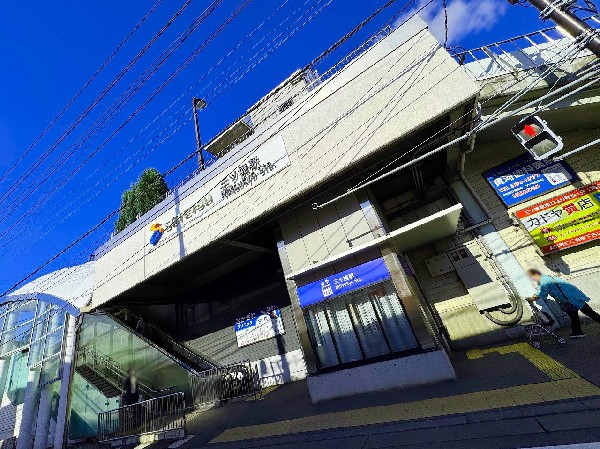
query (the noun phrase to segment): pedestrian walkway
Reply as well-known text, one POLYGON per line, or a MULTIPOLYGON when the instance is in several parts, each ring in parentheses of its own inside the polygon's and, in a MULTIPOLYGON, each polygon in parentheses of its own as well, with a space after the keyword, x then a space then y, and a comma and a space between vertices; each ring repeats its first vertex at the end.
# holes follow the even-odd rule
POLYGON ((453 361, 459 380, 403 390, 338 399, 314 405, 310 403, 305 382, 298 382, 272 390, 260 401, 240 401, 188 417, 188 432, 196 436, 180 446, 183 449, 205 447, 218 448, 269 448, 278 446, 292 449, 317 448, 371 449, 389 447, 415 448, 427 444, 428 449, 461 447, 510 448, 543 447, 547 445, 600 441, 600 420, 599 355, 600 335, 594 326, 585 328, 591 334, 588 339, 570 342, 565 346, 547 344, 540 351, 520 342, 453 354, 453 361), (593 372, 597 374, 592 380, 588 375, 593 372))

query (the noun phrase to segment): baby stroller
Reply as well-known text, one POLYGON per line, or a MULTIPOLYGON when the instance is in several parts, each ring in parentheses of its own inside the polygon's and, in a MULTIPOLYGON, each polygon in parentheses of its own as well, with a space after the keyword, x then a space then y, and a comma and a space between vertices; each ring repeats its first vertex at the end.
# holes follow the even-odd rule
POLYGON ((550 328, 555 322, 553 318, 547 313, 530 303, 529 305, 532 312, 532 322, 525 324, 525 330, 528 341, 534 348, 539 349, 541 346, 541 341, 535 338, 550 335, 560 344, 566 344, 567 340, 553 332, 550 328))

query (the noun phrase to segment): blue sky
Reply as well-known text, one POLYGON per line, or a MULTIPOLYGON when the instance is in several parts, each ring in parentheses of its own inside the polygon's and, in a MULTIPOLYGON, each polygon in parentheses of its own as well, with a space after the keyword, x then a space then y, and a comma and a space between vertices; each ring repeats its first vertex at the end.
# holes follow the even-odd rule
MULTIPOLYGON (((25 182, 1 204, 0 225, 0 293, 44 262, 119 206, 121 193, 148 166, 164 172, 194 150, 195 142, 193 123, 181 121, 191 115, 189 105, 193 95, 203 96, 223 80, 227 69, 245 55, 252 55, 295 20, 304 23, 307 8, 325 6, 323 10, 237 82, 214 98, 200 116, 203 140, 212 137, 295 70, 304 66, 387 0, 280 0, 254 0, 113 138, 102 144, 225 19, 243 0, 225 0, 119 111, 113 115, 107 125, 81 144, 78 140, 95 122, 209 4, 208 0, 194 0, 151 48, 63 143, 33 172, 32 166, 104 88, 183 4, 183 0, 163 0, 155 11, 69 110, 0 185, 1 199, 22 174, 30 174, 25 182), (214 70, 209 70, 271 14, 275 15, 214 70), (167 108, 196 82, 196 87, 171 109, 167 108), (171 115, 181 107, 181 115, 171 115), (76 169, 75 176, 67 178, 76 169)), ((156 0, 131 2, 111 0, 97 2, 32 0, 28 2, 3 2, 0 6, 0 54, 3 60, 0 78, 0 175, 7 171, 153 5, 156 0)), ((471 48, 545 27, 532 8, 510 7, 505 0, 449 0, 449 34, 452 44, 471 48)), ((112 220, 98 231, 51 264, 42 272, 85 261, 92 248, 105 239, 113 224, 112 220)), ((332 64, 372 33, 404 5, 404 0, 398 2, 322 64, 332 64)), ((424 15, 438 36, 443 36, 443 17, 440 0, 435 0, 424 15)), ((167 179, 171 183, 193 169, 191 161, 167 179)))

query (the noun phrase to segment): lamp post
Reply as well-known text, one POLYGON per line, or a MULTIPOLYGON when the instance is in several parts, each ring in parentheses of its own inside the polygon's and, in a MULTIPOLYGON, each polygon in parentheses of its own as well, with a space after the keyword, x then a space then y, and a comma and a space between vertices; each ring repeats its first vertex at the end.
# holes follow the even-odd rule
POLYGON ((202 110, 206 107, 206 103, 203 99, 197 98, 193 98, 192 102, 193 104, 193 110, 195 126, 196 140, 198 153, 198 157, 199 167, 201 171, 205 169, 204 159, 202 151, 200 132, 199 126, 198 115, 198 110, 202 110))

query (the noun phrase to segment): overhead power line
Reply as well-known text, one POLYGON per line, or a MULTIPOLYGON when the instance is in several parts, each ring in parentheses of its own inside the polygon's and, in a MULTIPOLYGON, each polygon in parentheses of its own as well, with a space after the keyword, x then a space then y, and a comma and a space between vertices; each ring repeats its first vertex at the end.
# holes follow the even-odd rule
MULTIPOLYGON (((275 130, 272 135, 277 133, 277 132, 281 131, 282 128, 289 125, 289 124, 305 114, 310 110, 312 110, 315 106, 314 104, 312 107, 308 109, 304 109, 300 108, 290 116, 288 117, 284 116, 283 115, 279 121, 283 120, 285 123, 275 130), (298 112, 301 111, 301 115, 297 116, 296 112, 298 112), (286 123, 285 120, 286 120, 288 121, 286 123)), ((390 83, 386 83, 385 85, 376 90, 373 94, 369 96, 369 98, 364 98, 364 101, 359 101, 355 106, 350 109, 354 111, 359 107, 359 106, 382 90, 390 85, 390 83)), ((339 91, 343 86, 338 87, 334 92, 328 94, 325 98, 320 100, 319 103, 327 98, 328 98, 334 93, 339 91)), ((308 144, 312 139, 308 139, 307 141, 300 146, 304 146, 308 144)), ((331 129, 330 125, 329 125, 322 129, 325 129, 323 130, 331 129)), ((426 58, 422 58, 420 57, 416 59, 420 59, 425 61, 428 59, 426 58)), ((356 79, 356 77, 360 76, 360 73, 352 78, 352 80, 356 79)), ((315 95, 318 90, 317 88, 311 95, 315 95)), ((319 135, 322 131, 318 131, 315 135, 319 135)), ((198 238, 200 236, 195 236, 194 240, 198 238)), ((135 256, 135 254, 132 254, 130 258, 135 256)), ((338 75, 340 72, 336 74, 335 73, 334 77, 338 75)), ((100 285, 102 285, 106 282, 101 282, 100 285)), ((293 191, 290 195, 294 195, 293 191)), ((268 131, 267 130, 263 131, 266 133, 268 131)), ((342 118, 346 116, 344 115, 343 114, 342 118)), ((136 251, 136 255, 138 252, 140 251, 136 251)), ((110 280, 111 279, 107 279, 106 281, 110 280)), ((268 196, 268 193, 265 195, 268 196)), ((386 107, 384 104, 384 108, 386 107)), ((225 233, 228 231, 224 231, 225 233)), ((268 130, 269 132, 271 129, 268 130)), ((252 231, 247 231, 250 232, 252 231)))
POLYGON ((121 42, 110 55, 84 84, 75 95, 59 112, 55 118, 50 123, 34 141, 19 157, 0 177, 0 183, 9 175, 30 152, 57 122, 97 77, 102 71, 125 45, 136 32, 157 8, 161 4, 163 0, 158 0, 146 14, 121 42))
MULTIPOLYGON (((201 51, 228 25, 233 21, 252 0, 244 0, 240 6, 189 56, 157 89, 117 128, 78 165, 59 181, 50 192, 41 197, 30 209, 38 207, 42 204, 47 201, 49 197, 67 182, 76 173, 87 164, 92 157, 96 154, 113 138, 136 116, 185 68, 197 55, 201 51)), ((16 221, 6 228, 7 232, 12 229, 26 216, 26 212, 16 221)), ((10 211, 0 218, 0 224, 13 211, 19 206, 15 205, 10 211)), ((58 170, 59 166, 56 166, 52 172, 48 174, 44 180, 48 179, 58 170)), ((30 192, 23 199, 28 199, 32 192, 30 192)))
POLYGON ((94 100, 61 135, 36 161, 28 170, 19 176, 18 180, 0 197, 0 203, 6 200, 7 197, 24 182, 31 173, 41 165, 54 150, 60 145, 100 102, 150 48, 184 11, 188 7, 192 0, 187 0, 184 4, 137 54, 117 76, 103 90, 94 100))
POLYGON ((482 123, 466 134, 440 146, 413 160, 377 177, 350 189, 345 193, 323 203, 319 204, 315 203, 313 209, 320 209, 358 191, 367 187, 383 179, 415 165, 447 148, 468 139, 474 134, 482 131, 510 117, 512 117, 529 108, 536 106, 536 112, 544 110, 572 95, 600 81, 599 71, 596 71, 569 83, 561 88, 553 92, 552 95, 564 90, 567 90, 579 83, 588 79, 593 78, 583 85, 543 106, 540 105, 540 101, 542 101, 549 95, 545 95, 518 108, 503 115, 482 123))
MULTIPOLYGON (((96 283, 96 286, 101 286, 112 279, 113 279, 116 274, 111 274, 108 279, 103 279, 98 283, 96 283)), ((296 117, 292 116, 289 121, 282 126, 288 126, 291 121, 295 121, 298 117, 296 117)), ((256 227, 244 233, 244 235, 248 234, 249 233, 256 229, 256 227)), ((214 250, 209 253, 213 254, 211 253, 216 253, 220 248, 215 248, 214 250)), ((140 251, 136 251, 134 255, 133 253, 129 258, 130 259, 136 255, 140 251)), ((285 213, 287 213, 287 211, 286 211, 281 214, 279 214, 273 219, 275 219, 285 213)), ((304 115, 307 111, 308 110, 304 110, 300 116, 304 115)), ((191 240, 196 240, 200 235, 196 236, 191 240)), ((268 192, 263 196, 267 197, 269 196, 269 192, 268 192)), ((374 95, 381 90, 379 89, 378 89, 373 95, 374 95)), ((279 129, 274 132, 276 133, 282 129, 280 127, 279 129)), ((254 207, 254 203, 253 205, 249 205, 249 207, 254 207)), ((227 231, 227 230, 223 231, 226 235, 227 231)), ((294 195, 293 191, 290 195, 294 195)), ((310 141, 310 139, 305 142, 305 143, 310 141)), ((310 201, 310 199, 306 201, 305 202, 305 203, 309 201, 310 201)), ((337 77, 337 74, 333 75, 337 77)), ((340 89, 336 89, 337 92, 340 89)), ((316 92, 316 90, 313 94, 313 96, 316 92)), ((316 164, 319 161, 315 161, 316 164)), ((385 104, 383 107, 386 108, 385 104)), ((294 209, 295 208, 291 208, 290 210, 294 209)), ((232 224, 230 226, 234 224, 232 222, 232 224)), ((139 258, 136 260, 140 260, 139 258)), ((330 95, 326 96, 329 97, 330 95)), ((312 108, 308 109, 311 110, 312 108)), ((352 109, 356 110, 355 108, 352 109)), ((336 186, 337 187, 340 185, 336 186)))
MULTIPOLYGON (((89 161, 91 157, 97 153, 101 149, 134 117, 140 112, 142 108, 164 88, 169 81, 173 79, 174 75, 173 75, 147 99, 144 104, 131 114, 129 118, 101 144, 77 167, 65 178, 62 179, 57 186, 38 200, 38 202, 31 207, 37 207, 45 202, 80 169, 89 161)), ((31 208, 23 214, 14 222, 9 226, 4 229, 2 236, 6 235, 20 223, 31 211, 31 208)), ((175 74, 180 72, 183 66, 190 62, 198 52, 198 48, 195 53, 182 64, 175 74)), ((312 19, 314 15, 322 11, 322 8, 306 20, 302 26, 312 19)), ((241 10, 247 5, 250 0, 243 3, 241 10)), ((213 36, 200 47, 202 47, 212 39, 213 36)), ((185 111, 179 119, 186 115, 185 111)), ((3 221, 4 217, 0 217, 0 222, 3 221)), ((216 31, 213 35, 219 34, 216 31)), ((270 49, 273 51, 276 47, 275 47, 270 49)), ((157 148, 156 144, 153 149, 157 148)), ((331 4, 331 0, 327 1, 331 4)), ((238 10, 233 16, 239 12, 238 10)), ((180 125, 177 129, 181 129, 180 125)), ((222 26, 218 31, 221 31, 222 26)), ((146 155, 150 153, 147 151, 146 155)), ((15 206, 13 210, 17 207, 15 206)), ((300 27, 295 28, 299 29, 300 27)))
MULTIPOLYGON (((183 104, 181 100, 198 84, 204 79, 230 55, 268 20, 272 18, 285 4, 285 1, 277 8, 274 13, 248 35, 204 75, 197 80, 168 107, 162 112, 158 116, 117 151, 112 153, 110 157, 81 183, 73 188, 62 200, 63 204, 65 198, 75 192, 81 192, 81 188, 88 185, 87 181, 92 178, 101 167, 116 157, 132 143, 139 135, 147 135, 146 129, 179 101, 183 106, 171 117, 178 116, 175 120, 154 137, 124 160, 112 171, 113 176, 120 168, 124 166, 149 145, 153 146, 131 165, 127 166, 126 171, 118 174, 108 182, 106 178, 98 179, 96 183, 80 194, 78 198, 57 212, 54 217, 50 217, 45 224, 41 224, 33 234, 39 239, 46 235, 68 217, 73 215, 79 208, 97 196, 100 192, 122 176, 145 157, 158 148, 186 124, 189 119, 187 111, 187 102, 183 104), (156 140, 162 135, 164 130, 167 130, 175 126, 174 131, 170 132, 167 136, 159 141, 156 140), (177 126, 185 116, 187 119, 177 126), (43 233, 37 232, 43 230, 43 233), (64 214, 68 210, 68 214, 64 214)), ((4 248, 17 237, 14 232, 12 237, 2 238, 0 249, 4 248)), ((37 240, 28 240, 28 248, 37 240)), ((293 16, 298 13, 299 9, 292 13, 293 16)), ((32 218, 29 223, 37 222, 32 218)), ((238 59, 243 59, 247 54, 238 59)), ((229 67, 235 67, 235 63, 229 67)), ((17 235, 23 235, 22 231, 17 235)), ((24 230, 21 225, 20 231, 24 230)), ((6 231, 3 235, 9 234, 6 231)))
MULTIPOLYGON (((271 136, 281 131, 282 127, 286 127, 299 118, 295 116, 289 117, 282 116, 281 120, 286 119, 285 123, 271 132, 271 136)), ((371 98, 383 89, 389 86, 394 81, 392 80, 387 82, 384 86, 377 90, 351 109, 354 111, 361 105, 370 98, 371 98)), ((340 91, 344 86, 364 73, 364 70, 360 73, 355 75, 352 79, 345 82, 343 86, 338 86, 333 92, 329 92, 327 96, 319 101, 320 103, 335 93, 340 91)), ((25 278, 21 279, 18 283, 0 295, 0 297, 5 295, 9 292, 28 279, 39 272, 41 268, 40 268, 25 278)), ((313 109, 317 105, 313 105, 310 109, 302 111, 300 117, 305 115, 308 111, 313 109)), ((117 213, 119 211, 114 211, 104 220, 100 224, 104 224, 107 219, 117 213)), ((66 251, 61 251, 51 259, 54 260, 66 251)), ((326 129, 331 125, 329 125, 314 134, 319 135, 322 131, 326 129)), ((85 236, 89 235, 91 231, 87 231, 84 235, 85 236)), ((67 247, 70 248, 76 243, 74 242, 67 247)), ((266 133, 272 131, 269 129, 262 132, 266 133)), ((302 145, 304 145, 311 140, 309 139, 302 145)), ((315 95, 318 89, 311 94, 315 95)), ((421 55, 418 59, 422 59, 421 55)), ((92 229, 97 229, 97 226, 92 229)), ((78 238, 77 242, 81 240, 78 238)), ((44 264, 45 267, 48 264, 44 264)), ((337 74, 333 76, 339 75, 337 74)))
MULTIPOLYGON (((112 273, 107 277, 109 278, 105 279, 102 279, 99 283, 100 286, 113 279, 116 274, 112 273)), ((244 233, 244 235, 246 235, 256 229, 256 227, 252 229, 251 229, 244 233)), ((214 250, 209 253, 214 253, 218 251, 220 248, 215 248, 214 250)), ((202 236, 200 235, 195 236, 192 240, 196 240, 198 238, 202 236)), ((253 207, 256 205, 254 204, 250 205, 249 206, 249 207, 253 207)), ((557 100, 554 101, 559 101, 564 97, 562 97, 557 100)), ((310 199, 306 201, 305 200, 304 204, 309 201, 310 201, 310 199)), ((268 196, 268 191, 267 193, 263 196, 268 196)), ((228 231, 226 230, 224 231, 225 235, 228 231)), ((287 210, 282 213, 287 213, 288 211, 287 210)), ((598 79, 595 79, 594 82, 598 81, 598 79)), ((573 93, 570 93, 566 95, 569 95, 573 93)), ((281 217, 281 214, 277 215, 281 217)), ((136 251, 136 253, 138 252, 140 251, 136 251)), ((130 258, 134 256, 132 254, 132 256, 130 258)), ((545 105, 548 106, 550 105, 545 105)), ((276 216, 275 219, 277 218, 276 216)))

